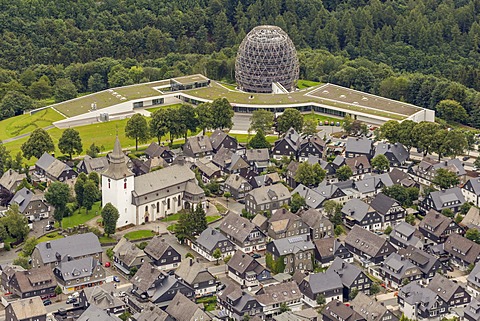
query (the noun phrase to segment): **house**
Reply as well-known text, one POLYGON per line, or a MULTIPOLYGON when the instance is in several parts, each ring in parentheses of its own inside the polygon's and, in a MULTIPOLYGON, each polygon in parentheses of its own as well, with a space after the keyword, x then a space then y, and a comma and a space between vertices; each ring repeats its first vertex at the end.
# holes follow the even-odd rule
POLYGON ((210 138, 211 144, 214 152, 216 153, 219 149, 224 148, 228 149, 234 152, 237 151, 238 146, 238 142, 236 138, 229 135, 222 130, 218 129, 217 129, 211 134, 210 138))
POLYGON ((225 148, 221 148, 217 152, 213 157, 212 162, 221 168, 223 173, 228 174, 240 174, 245 175, 248 171, 249 165, 244 159, 241 155, 236 154, 230 150, 225 148))
MULTIPOLYGON (((470 178, 461 188, 461 190, 463 194, 466 201, 472 203, 476 206, 480 206, 480 178, 476 177, 477 178, 470 178)), ((1 185, 1 180, 0 183, 1 185)))
POLYGON ((318 210, 322 209, 324 201, 327 200, 324 196, 319 194, 316 190, 309 188, 302 184, 298 184, 294 190, 292 191, 291 195, 295 195, 297 192, 304 200, 305 198, 305 204, 307 208, 318 210))
POLYGON ((397 253, 391 253, 383 262, 380 268, 380 274, 382 279, 387 287, 396 290, 400 288, 404 284, 412 282, 420 281, 423 275, 419 268, 408 259, 406 257, 402 256, 397 253))
POLYGON ((263 186, 267 186, 279 183, 282 181, 278 173, 274 172, 275 173, 268 173, 263 175, 259 175, 252 177, 249 181, 253 188, 257 188, 263 186))
POLYGON ((448 306, 435 292, 430 289, 423 287, 416 282, 412 282, 400 288, 397 299, 399 304, 400 310, 407 318, 415 320, 437 320, 439 319, 448 312, 448 306))
POLYGON ((153 304, 149 303, 151 304, 145 304, 145 305, 141 312, 138 312, 132 315, 131 315, 130 319, 133 321, 172 321, 170 316, 165 312, 161 309, 153 304))
POLYGON ((53 272, 57 280, 59 286, 63 288, 63 292, 66 293, 80 290, 84 288, 104 284, 106 277, 106 273, 103 267, 99 261, 90 256, 88 257, 81 258, 60 262, 54 267, 53 272))
POLYGON ((350 180, 342 182, 339 182, 332 184, 321 183, 319 186, 314 189, 314 191, 327 200, 332 200, 342 204, 343 205, 349 200, 355 198, 359 198, 360 196, 357 190, 353 188, 353 181, 350 180))
POLYGON ((196 240, 195 242, 190 242, 191 248, 198 253, 208 260, 211 261, 217 260, 213 256, 216 249, 219 249, 221 253, 221 259, 222 259, 228 256, 233 256, 235 252, 235 244, 230 240, 226 236, 220 232, 210 227, 204 230, 196 240))
POLYGON ((154 158, 159 157, 165 160, 168 164, 172 163, 175 157, 175 154, 170 150, 168 146, 161 146, 157 143, 156 142, 152 142, 147 148, 145 151, 146 156, 150 159, 154 158))
POLYGON ((379 142, 375 148, 375 152, 374 157, 379 155, 383 155, 387 158, 389 162, 391 167, 396 167, 403 166, 409 157, 409 153, 403 144, 397 142, 393 144, 389 143, 379 142))
POLYGON ((424 212, 426 212, 433 209, 439 212, 445 209, 450 209, 455 214, 460 211, 461 206, 466 202, 461 190, 458 186, 444 190, 430 192, 419 204, 419 209, 424 212))
POLYGON ((133 165, 131 169, 133 173, 137 176, 143 175, 151 172, 168 166, 169 165, 163 158, 159 157, 152 157, 154 158, 144 159, 132 159, 132 163, 133 165))
POLYGON ((353 187, 358 191, 360 199, 366 199, 366 198, 370 199, 374 198, 377 194, 381 192, 385 186, 393 185, 390 181, 388 174, 384 173, 385 174, 375 175, 367 174, 357 181, 353 182, 353 187))
POLYGON ((254 251, 260 251, 265 249, 266 241, 266 235, 253 223, 247 219, 237 214, 232 212, 224 218, 219 227, 220 231, 231 241, 235 244, 237 250, 239 250, 245 253, 250 253, 254 251))
POLYGON ((350 157, 352 158, 347 157, 344 161, 344 165, 348 166, 352 171, 352 177, 355 179, 361 179, 367 174, 372 172, 372 168, 368 157, 364 155, 359 155, 361 156, 350 157))
POLYGON ((205 268, 204 264, 197 262, 191 258, 186 260, 185 260, 180 264, 179 268, 175 271, 175 275, 178 279, 182 280, 185 284, 194 289, 196 298, 205 296, 214 295, 216 292, 216 278, 205 268))
POLYGON ((296 174, 300 163, 292 160, 287 167, 285 175, 285 179, 288 186, 292 188, 296 188, 299 184, 295 179, 296 174))
POLYGON ((298 286, 295 281, 289 281, 276 284, 261 288, 255 295, 256 300, 262 305, 265 318, 268 319, 275 315, 282 313, 282 307, 286 306, 290 311, 299 311, 302 307, 302 294, 298 286))
POLYGON ((262 149, 247 149, 245 155, 245 159, 248 164, 249 164, 250 168, 251 169, 257 173, 260 173, 264 171, 268 167, 270 162, 269 161, 270 159, 269 150, 268 148, 264 148, 262 149))
POLYGON ((47 265, 53 268, 59 264, 59 263, 82 258, 91 257, 102 264, 102 255, 103 251, 97 236, 91 232, 83 234, 78 234, 59 239, 40 243, 36 245, 31 255, 32 261, 32 268, 37 268, 47 265))
POLYGON ((327 237, 315 240, 314 239, 315 251, 315 258, 318 264, 322 267, 327 267, 333 262, 335 258, 339 258, 349 263, 353 263, 353 256, 339 240, 333 237, 327 237))
POLYGON ((429 210, 420 223, 418 228, 424 237, 426 242, 434 244, 439 244, 444 243, 448 236, 455 233, 458 234, 463 235, 464 233, 463 229, 452 219, 447 217, 432 209, 433 210, 429 210))
POLYGON ((137 271, 144 262, 151 262, 151 258, 142 250, 133 243, 129 242, 126 238, 121 238, 119 242, 114 246, 113 251, 114 255, 113 258, 115 268, 126 275, 130 274, 132 269, 137 271))
POLYGON ((480 209, 474 206, 472 206, 468 211, 461 222, 461 225, 466 229, 474 228, 475 229, 480 230, 480 209))
POLYGON ((440 162, 429 157, 425 157, 418 165, 412 166, 409 170, 409 172, 415 180, 424 185, 430 185, 433 181, 436 175, 437 170, 441 168, 448 170, 456 174, 458 178, 460 183, 465 183, 466 179, 466 172, 461 160, 456 158, 443 161, 440 162))
POLYGON ((308 226, 310 231, 310 235, 313 240, 321 239, 327 237, 332 237, 334 233, 333 234, 334 227, 333 223, 325 216, 319 211, 314 209, 302 209, 296 214, 301 217, 302 222, 308 226))
POLYGON ((308 160, 309 156, 314 156, 320 158, 324 158, 326 153, 326 149, 327 149, 325 141, 317 135, 306 136, 301 138, 298 143, 297 156, 300 162, 308 160))
POLYGON ((399 255, 407 259, 412 263, 419 268, 422 273, 422 278, 421 283, 428 284, 438 271, 443 271, 444 267, 441 261, 435 256, 412 246, 408 246, 408 247, 404 249, 400 249, 398 252, 399 255))
POLYGON ((87 155, 78 163, 77 168, 79 173, 84 173, 88 175, 92 172, 96 172, 100 174, 108 168, 108 163, 109 165, 108 159, 106 156, 94 158, 88 155, 87 155))
POLYGON ((417 230, 415 226, 413 226, 406 222, 401 222, 394 226, 389 236, 389 240, 395 247, 400 248, 405 248, 409 246, 412 246, 419 249, 423 249, 424 242, 423 239, 423 235, 417 230))
POLYGON ((268 221, 268 236, 273 239, 278 239, 298 235, 309 234, 309 228, 302 220, 299 216, 292 213, 288 210, 284 208, 280 208, 272 212, 272 215, 268 221))
POLYGON ((113 294, 115 286, 111 284, 106 284, 102 286, 86 287, 81 290, 79 294, 78 301, 79 305, 85 309, 91 305, 93 305, 111 314, 119 315, 125 311, 125 302, 119 297, 113 294))
POLYGON ((309 306, 314 308, 320 306, 317 301, 319 296, 323 297, 327 303, 333 300, 343 300, 343 285, 340 276, 332 270, 327 270, 326 272, 316 273, 312 273, 308 275, 300 282, 299 287, 300 290, 303 295, 303 301, 309 306))
POLYGON ((186 142, 182 148, 185 159, 193 163, 197 162, 201 158, 205 158, 211 160, 213 157, 213 148, 210 140, 208 136, 202 136, 198 136, 188 137, 186 142))
POLYGON ((177 321, 199 321, 197 320, 207 321, 212 320, 200 307, 188 298, 184 296, 181 292, 177 292, 171 303, 167 306, 165 311, 173 318, 177 321))
POLYGON ((382 218, 383 226, 383 230, 390 226, 394 226, 401 222, 405 220, 406 210, 402 207, 400 203, 394 199, 382 193, 378 193, 373 199, 370 203, 370 207, 374 209, 382 218))
POLYGON ((254 296, 244 291, 236 284, 232 282, 226 282, 226 288, 217 294, 217 301, 223 314, 237 321, 245 320, 245 315, 249 315, 251 321, 255 315, 262 317, 263 313, 263 307, 254 296))
POLYGON ((362 316, 368 321, 385 321, 387 320, 392 321, 399 321, 398 317, 385 307, 384 303, 378 301, 372 298, 361 292, 359 292, 356 296, 351 302, 351 306, 353 310, 362 316))
MULTIPOLYGON (((273 316, 273 320, 276 321, 288 321, 292 320, 301 321, 318 321, 319 319, 319 314, 315 309, 311 308, 307 308, 299 311, 287 311, 275 316, 273 316)), ((253 320, 256 321, 261 321, 261 319, 256 319, 258 320, 253 320)))
POLYGON ((274 145, 272 149, 272 158, 279 160, 285 157, 289 158, 297 156, 298 145, 297 144, 301 137, 298 133, 294 128, 290 128, 283 137, 275 141, 274 145))
POLYGON ((472 298, 471 301, 463 311, 464 313, 464 320, 469 321, 475 321, 480 320, 480 302, 477 300, 472 298))
POLYGON ((245 198, 245 208, 249 213, 254 214, 262 213, 266 211, 272 212, 277 209, 281 208, 285 204, 289 204, 291 196, 289 190, 282 184, 276 184, 269 186, 263 186, 259 188, 253 190, 248 193, 245 198))
POLYGON ((350 301, 350 294, 354 291, 358 291, 358 293, 364 293, 368 295, 370 294, 370 288, 373 282, 361 269, 354 265, 345 261, 337 256, 330 266, 327 271, 332 271, 336 273, 340 278, 343 285, 343 301, 350 301))
POLYGON ((229 192, 235 200, 242 199, 246 196, 247 192, 248 193, 252 190, 252 186, 245 178, 238 174, 230 174, 222 185, 224 192, 229 192))
POLYGON ((62 182, 76 178, 78 176, 76 171, 66 164, 49 154, 45 152, 37 161, 35 164, 35 174, 41 179, 45 178, 48 181, 58 181, 62 182))
POLYGON ((161 237, 157 236, 152 239, 145 248, 144 251, 151 261, 158 269, 163 270, 169 270, 174 269, 178 267, 181 261, 181 256, 179 252, 161 237))
POLYGON ((445 302, 449 309, 459 307, 464 307, 470 302, 471 298, 470 294, 468 294, 464 287, 440 274, 436 274, 428 285, 427 287, 436 293, 445 302))
POLYGON ((222 175, 221 170, 219 167, 209 160, 204 159, 200 159, 200 160, 196 162, 194 166, 198 171, 200 175, 203 182, 203 183, 207 184, 211 182, 212 180, 216 180, 220 178, 222 175))
POLYGON ((366 321, 366 319, 361 315, 353 310, 351 306, 347 306, 338 300, 331 300, 325 307, 321 312, 323 321, 366 321))
POLYGON ((374 150, 373 141, 368 138, 364 137, 348 137, 345 148, 345 158, 351 158, 359 156, 365 156, 369 159, 372 158, 374 150))
POLYGON ((265 215, 259 214, 258 214, 250 221, 256 226, 263 232, 266 234, 267 233, 268 225, 268 219, 265 215))
MULTIPOLYGON (((293 273, 296 271, 309 271, 313 270, 313 263, 312 259, 315 255, 314 250, 315 247, 308 234, 304 234, 296 236, 278 239, 274 240, 267 244, 267 255, 271 255, 272 261, 283 261, 284 273, 293 273)), ((276 271, 277 273, 283 271, 276 271)))
POLYGON ((11 198, 10 204, 17 204, 20 213, 24 215, 31 221, 38 221, 42 219, 48 218, 50 213, 50 206, 47 204, 43 193, 36 193, 24 187, 16 192, 12 199, 11 198))
POLYGON ((45 307, 40 297, 34 297, 30 298, 14 301, 7 305, 5 309, 5 320, 12 321, 33 321, 31 320, 40 321, 47 321, 47 312, 45 307))
POLYGON ((113 152, 109 155, 110 161, 108 169, 102 173, 102 204, 112 203, 119 211, 120 215, 116 227, 121 227, 131 224, 137 225, 162 218, 169 214, 176 213, 182 209, 194 209, 198 206, 206 206, 205 193, 198 185, 194 172, 185 164, 184 160, 180 158, 176 164, 136 177, 125 164, 125 156, 121 148, 118 136, 115 141, 113 152))
POLYGON ((18 186, 22 183, 25 178, 26 180, 26 174, 24 173, 19 173, 12 169, 8 169, 10 170, 5 171, 0 179, 0 190, 5 190, 15 194, 16 191, 18 186))
POLYGON ((54 275, 50 267, 46 266, 41 268, 19 271, 12 270, 11 273, 5 270, 2 274, 2 285, 5 291, 16 295, 22 299, 38 296, 45 297, 55 294, 55 290, 57 283, 54 275))
POLYGON ((257 260, 250 256, 238 250, 233 256, 227 263, 228 269, 228 276, 242 286, 251 287, 259 285, 262 282, 271 278, 271 274, 269 270, 263 267, 257 260))
POLYGON ((194 298, 195 292, 190 286, 186 285, 183 281, 176 278, 172 275, 168 275, 158 269, 150 263, 144 263, 134 276, 129 280, 132 284, 132 292, 134 299, 130 301, 130 297, 128 301, 129 306, 135 311, 137 311, 136 302, 134 301, 149 301, 155 304, 161 308, 167 307, 172 301, 177 293, 180 292, 188 298, 194 298))
POLYGON ((479 298, 480 294, 480 264, 476 264, 472 271, 469 274, 467 278, 467 288, 468 292, 472 295, 473 298, 479 298))
POLYGON ((111 314, 104 310, 94 305, 90 305, 79 317, 76 321, 88 321, 92 320, 113 321, 120 321, 121 319, 116 316, 111 314))
POLYGON ((447 239, 444 244, 444 248, 445 252, 449 254, 450 258, 450 263, 455 266, 462 270, 467 269, 469 265, 477 263, 480 258, 480 245, 458 234, 451 234, 447 239))
POLYGON ((341 211, 344 219, 345 225, 349 228, 356 226, 360 226, 365 229, 371 231, 377 231, 382 229, 382 216, 378 213, 368 204, 361 200, 357 199, 351 199, 344 205, 341 211))
POLYGON ((345 240, 345 247, 355 256, 353 257, 360 261, 365 265, 376 264, 380 264, 387 256, 396 251, 395 247, 392 244, 382 237, 359 226, 354 226, 348 234, 345 240))

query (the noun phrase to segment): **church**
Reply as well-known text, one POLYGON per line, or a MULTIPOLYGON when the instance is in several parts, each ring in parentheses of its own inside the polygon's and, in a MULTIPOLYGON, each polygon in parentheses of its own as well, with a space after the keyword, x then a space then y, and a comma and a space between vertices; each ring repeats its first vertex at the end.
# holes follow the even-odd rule
POLYGON ((138 225, 143 223, 160 219, 177 212, 182 209, 194 209, 198 206, 205 206, 206 199, 204 192, 198 185, 194 172, 183 162, 139 176, 135 176, 126 165, 125 156, 121 148, 118 136, 115 141, 113 152, 109 154, 109 166, 102 174, 102 206, 110 202, 118 209, 120 215, 117 224, 117 228, 131 224, 138 225))

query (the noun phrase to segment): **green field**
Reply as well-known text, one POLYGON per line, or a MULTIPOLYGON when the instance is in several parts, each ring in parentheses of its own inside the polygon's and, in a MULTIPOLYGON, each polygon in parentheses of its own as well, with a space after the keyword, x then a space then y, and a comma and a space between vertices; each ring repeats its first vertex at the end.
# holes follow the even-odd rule
POLYGON ((121 99, 116 97, 111 93, 107 91, 103 91, 94 94, 81 97, 71 100, 60 103, 54 106, 58 111, 67 116, 70 117, 86 113, 91 109, 91 104, 95 102, 97 106, 97 109, 108 107, 123 102, 121 99))
POLYGON ((326 121, 332 122, 330 121, 338 122, 342 122, 342 120, 341 118, 337 118, 324 115, 317 114, 311 113, 309 113, 304 115, 304 120, 314 119, 317 123, 321 121, 323 122, 326 121))
POLYGON ((14 137, 31 132, 38 128, 42 128, 50 126, 53 122, 64 119, 64 117, 54 110, 50 108, 47 108, 36 113, 32 115, 28 114, 25 114, 17 116, 0 121, 0 140, 3 140, 14 137))
POLYGON ((56 240, 57 239, 64 238, 64 237, 61 233, 57 232, 51 232, 53 233, 49 233, 37 239, 38 243, 40 243, 48 241, 56 240))
POLYGON ((101 244, 114 243, 118 242, 117 241, 117 240, 111 237, 105 236, 106 235, 99 237, 99 240, 101 244))
POLYGON ((217 215, 215 216, 206 216, 207 225, 208 224, 209 224, 221 218, 223 216, 217 215))
MULTIPOLYGON (((251 135, 245 134, 239 134, 233 133, 228 135, 236 138, 239 143, 247 143, 250 138, 251 140, 254 136, 254 134, 249 134, 251 135)), ((266 139, 269 143, 274 143, 278 138, 278 136, 274 135, 268 135, 267 134, 266 139)))
POLYGON ((124 236, 127 240, 132 241, 152 237, 156 235, 152 230, 139 230, 137 231, 133 231, 126 234, 124 236))
POLYGON ((181 106, 183 104, 178 103, 178 104, 165 105, 149 108, 145 109, 148 111, 152 113, 157 110, 167 108, 177 108, 181 106))
POLYGON ((302 89, 316 86, 322 84, 319 82, 312 81, 306 80, 301 79, 297 81, 297 85, 298 89, 302 89))
POLYGON ((85 212, 87 211, 83 208, 79 209, 74 212, 72 216, 67 217, 63 218, 62 223, 62 227, 65 228, 69 228, 83 224, 99 215, 100 215, 101 207, 101 202, 99 201, 93 205, 92 209, 88 211, 88 213, 85 212))

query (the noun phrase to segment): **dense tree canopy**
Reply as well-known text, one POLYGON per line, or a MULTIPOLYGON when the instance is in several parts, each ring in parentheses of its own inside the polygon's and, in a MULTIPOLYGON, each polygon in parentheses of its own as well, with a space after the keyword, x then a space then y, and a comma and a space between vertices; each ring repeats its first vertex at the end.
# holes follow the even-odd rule
POLYGON ((47 152, 48 153, 53 152, 55 148, 52 140, 48 132, 43 129, 39 128, 32 132, 27 141, 21 145, 21 149, 23 154, 25 158, 30 159, 32 156, 37 158, 37 159, 41 157, 43 153, 47 152))

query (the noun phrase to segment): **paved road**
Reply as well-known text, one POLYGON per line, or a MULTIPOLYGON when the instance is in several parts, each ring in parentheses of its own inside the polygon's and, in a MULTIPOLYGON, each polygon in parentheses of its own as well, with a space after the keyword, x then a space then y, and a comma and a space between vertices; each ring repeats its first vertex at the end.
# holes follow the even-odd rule
MULTIPOLYGON (((21 139, 27 137, 31 135, 31 133, 28 133, 24 134, 17 136, 11 138, 5 139, 1 142, 5 143, 3 144, 7 143, 21 139)), ((45 130, 48 130, 56 127, 52 125, 42 128, 45 130)))

